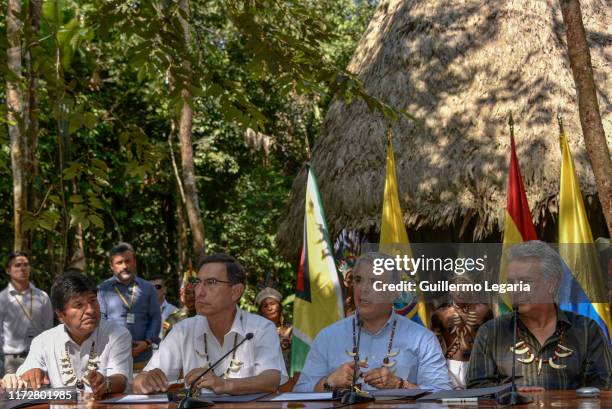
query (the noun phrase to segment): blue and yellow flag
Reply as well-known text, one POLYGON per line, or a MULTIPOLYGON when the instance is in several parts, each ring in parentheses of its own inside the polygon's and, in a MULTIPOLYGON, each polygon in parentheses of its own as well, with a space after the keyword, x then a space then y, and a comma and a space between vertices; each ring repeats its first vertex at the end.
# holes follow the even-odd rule
POLYGON ((609 340, 612 324, 609 304, 600 302, 606 299, 606 294, 600 293, 606 288, 601 274, 597 273, 601 268, 598 261, 592 234, 587 217, 568 142, 566 136, 561 127, 560 141, 562 157, 560 184, 559 215, 559 252, 567 267, 560 290, 567 292, 564 298, 573 301, 560 304, 562 309, 572 311, 592 318, 600 325, 609 340))
MULTIPOLYGON (((390 254, 397 254, 399 250, 401 252, 409 251, 409 241, 406 229, 404 223, 399 199, 398 188, 398 184, 396 174, 396 168, 390 127, 387 133, 387 145, 386 172, 380 238, 380 251, 390 254), (395 246, 399 244, 403 246, 395 246)), ((415 294, 409 302, 396 302, 395 307, 395 311, 399 314, 403 315, 429 328, 429 319, 425 303, 419 302, 415 294)))
POLYGON ((293 332, 291 354, 291 374, 301 371, 312 343, 317 335, 322 329, 344 317, 342 293, 334 259, 333 251, 315 177, 309 166, 305 201, 305 208, 303 246, 297 280, 293 314, 293 332))

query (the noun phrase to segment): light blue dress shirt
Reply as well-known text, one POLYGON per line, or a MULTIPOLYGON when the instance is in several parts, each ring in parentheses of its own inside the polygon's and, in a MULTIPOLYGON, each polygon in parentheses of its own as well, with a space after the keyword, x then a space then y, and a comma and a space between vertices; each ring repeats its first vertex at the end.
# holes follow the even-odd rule
MULTIPOLYGON (((393 324, 393 320, 397 320, 396 328, 391 351, 398 354, 389 358, 391 362, 397 362, 391 369, 398 377, 417 385, 422 389, 441 390, 452 390, 447 367, 439 342, 431 331, 405 317, 393 313, 380 331, 374 334, 362 329, 359 351, 361 361, 367 358, 368 368, 362 368, 362 372, 381 367, 388 350, 388 346, 393 324)), ((320 379, 331 374, 342 364, 354 360, 346 353, 353 348, 353 315, 324 328, 314 340, 299 379, 293 390, 297 392, 312 392, 320 379)), ((360 381, 363 389, 370 390, 377 389, 360 381)))

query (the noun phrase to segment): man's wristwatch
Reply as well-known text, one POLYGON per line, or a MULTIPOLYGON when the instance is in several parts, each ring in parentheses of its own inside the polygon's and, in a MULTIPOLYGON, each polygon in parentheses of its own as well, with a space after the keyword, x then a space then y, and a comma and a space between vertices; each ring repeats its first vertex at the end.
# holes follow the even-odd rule
POLYGON ((107 394, 111 393, 112 387, 112 381, 110 376, 109 376, 105 378, 105 389, 107 394))
POLYGON ((333 391, 333 387, 328 383, 328 377, 326 377, 324 378, 323 387, 325 391, 333 391))

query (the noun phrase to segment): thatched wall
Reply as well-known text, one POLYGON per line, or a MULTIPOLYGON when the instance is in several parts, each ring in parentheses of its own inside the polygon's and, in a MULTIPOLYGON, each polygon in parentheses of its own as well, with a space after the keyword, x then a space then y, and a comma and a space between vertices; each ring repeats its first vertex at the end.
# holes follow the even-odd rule
MULTIPOLYGON (((555 214, 559 183, 560 154, 556 116, 559 111, 563 115, 583 193, 594 196, 596 188, 582 139, 575 88, 569 64, 563 23, 557 0, 487 1, 455 0, 382 0, 360 42, 348 68, 359 76, 371 94, 418 117, 418 124, 404 119, 393 127, 401 203, 410 235, 419 228, 438 229, 458 225, 465 240, 482 240, 503 226, 509 141, 508 114, 513 113, 518 154, 535 223, 548 213, 555 214)), ((334 234, 343 228, 378 229, 380 222, 385 163, 385 121, 359 101, 349 105, 336 101, 331 104, 313 151, 312 165, 317 176, 330 228, 334 234)), ((612 8, 609 0, 582 1, 582 10, 589 41, 608 145, 612 147, 612 8)), ((303 171, 295 180, 287 213, 280 223, 278 235, 281 250, 290 257, 298 253, 302 235, 305 180, 303 171)))

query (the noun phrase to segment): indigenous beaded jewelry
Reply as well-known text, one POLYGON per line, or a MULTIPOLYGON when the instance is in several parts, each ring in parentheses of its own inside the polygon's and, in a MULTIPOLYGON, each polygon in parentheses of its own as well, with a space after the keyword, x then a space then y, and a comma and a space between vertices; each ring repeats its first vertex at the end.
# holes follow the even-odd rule
POLYGON ((451 334, 456 334, 452 344, 448 348, 445 353, 445 357, 448 359, 452 358, 460 347, 469 348, 466 338, 469 334, 474 333, 474 327, 477 323, 477 312, 470 309, 469 304, 466 308, 460 307, 454 302, 452 306, 454 310, 452 315, 453 325, 451 332, 451 334), (460 309, 466 317, 459 313, 460 309))
POLYGON ((542 365, 547 364, 554 369, 558 370, 566 368, 566 365, 559 363, 559 359, 562 358, 569 357, 575 351, 563 345, 562 344, 565 333, 565 327, 561 325, 559 339, 552 355, 548 358, 544 358, 540 355, 536 355, 531 350, 530 345, 526 342, 520 329, 517 329, 519 340, 516 345, 510 347, 510 352, 514 351, 518 355, 528 354, 525 358, 517 358, 517 361, 527 365, 533 364, 537 365, 538 369, 537 374, 540 375, 542 370, 542 365))
MULTIPOLYGON (((233 346, 234 349, 230 363, 226 370, 221 376, 221 378, 227 378, 231 373, 235 373, 239 372, 241 368, 245 363, 236 359, 236 346, 238 342, 238 334, 236 333, 234 337, 233 346)), ((210 361, 208 350, 207 333, 205 332, 203 336, 204 338, 204 353, 200 353, 196 348, 196 353, 201 357, 205 357, 207 362, 203 368, 205 369, 209 368, 212 364, 210 361)), ((242 326, 243 320, 243 316, 244 315, 240 314, 240 321, 242 326)))
MULTIPOLYGON (((384 367, 391 368, 396 365, 396 362, 389 359, 398 355, 400 351, 399 349, 392 351, 393 342, 397 324, 397 319, 394 319, 390 336, 388 343, 387 353, 386 354, 382 364, 384 367)), ((349 357, 353 358, 358 355, 359 347, 357 339, 356 328, 356 320, 357 319, 353 318, 352 328, 353 346, 352 351, 346 351, 346 353, 349 357)), ((364 361, 367 365, 368 358, 367 356, 364 361)))
POLYGON ((90 386, 88 379, 87 379, 91 372, 94 372, 98 370, 100 360, 95 351, 95 342, 92 342, 86 369, 81 378, 77 378, 75 369, 70 358, 67 343, 65 346, 65 350, 60 362, 61 369, 60 370, 63 386, 76 386, 76 388, 81 390, 84 389, 84 385, 90 386))

